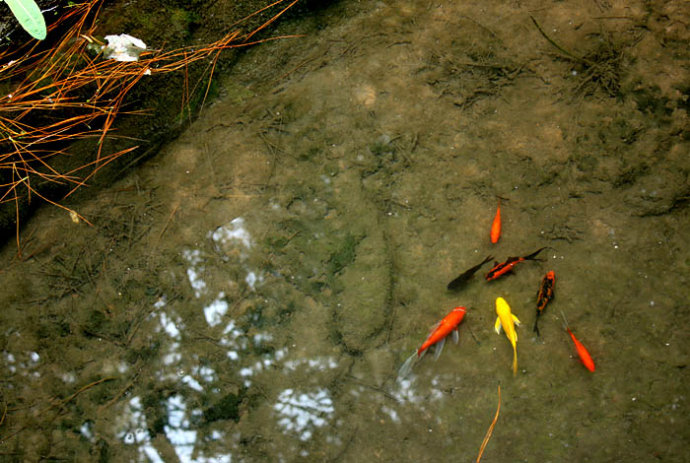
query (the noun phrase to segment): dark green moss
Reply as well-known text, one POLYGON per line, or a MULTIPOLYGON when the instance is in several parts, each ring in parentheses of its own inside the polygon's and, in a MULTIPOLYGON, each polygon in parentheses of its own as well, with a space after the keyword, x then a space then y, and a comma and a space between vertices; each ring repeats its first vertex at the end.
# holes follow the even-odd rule
POLYGON ((655 85, 650 87, 645 87, 631 91, 631 95, 637 105, 639 111, 659 117, 666 117, 670 116, 673 110, 668 104, 669 103, 669 99, 661 94, 661 89, 655 85))
POLYGON ((337 246, 334 252, 332 253, 328 262, 330 274, 337 274, 354 261, 356 257, 356 248, 362 238, 349 233, 348 233, 342 241, 337 246))
POLYGON ((209 423, 221 420, 232 420, 236 422, 239 421, 239 408, 242 398, 234 393, 229 393, 221 398, 215 403, 204 410, 203 415, 205 421, 209 423))

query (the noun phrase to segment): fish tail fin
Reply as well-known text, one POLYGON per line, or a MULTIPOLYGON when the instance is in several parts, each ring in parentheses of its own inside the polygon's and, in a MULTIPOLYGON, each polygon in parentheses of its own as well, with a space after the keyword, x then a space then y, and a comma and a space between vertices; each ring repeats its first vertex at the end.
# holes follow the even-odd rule
POLYGON ((561 309, 561 312, 563 320, 563 327, 567 332, 569 325, 564 312, 561 309))
POLYGON ((536 260, 536 256, 543 250, 547 248, 548 247, 543 247, 541 248, 529 255, 524 257, 524 260, 536 260))
POLYGON ((513 368, 513 374, 516 375, 517 373, 518 366, 517 357, 517 351, 514 345, 514 352, 512 370, 513 368))
POLYGON ((538 336, 540 336, 540 333, 538 328, 539 312, 535 321, 534 325, 533 330, 537 335, 538 336))
POLYGON ((417 355, 418 354, 414 353, 409 357, 407 358, 400 368, 398 372, 398 377, 402 379, 408 376, 411 372, 413 366, 414 366, 417 355))

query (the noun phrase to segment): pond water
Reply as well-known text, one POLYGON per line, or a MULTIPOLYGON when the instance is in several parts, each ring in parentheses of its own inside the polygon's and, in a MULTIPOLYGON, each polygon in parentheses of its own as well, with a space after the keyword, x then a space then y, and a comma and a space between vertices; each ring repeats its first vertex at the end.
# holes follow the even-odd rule
MULTIPOLYGON (((481 7, 450 2, 343 2, 319 13, 305 37, 266 44, 251 51, 219 83, 221 95, 186 132, 147 163, 89 201, 71 205, 95 225, 74 224, 60 208, 44 208, 22 229, 23 259, 11 242, 2 249, 1 298, 0 460, 240 462, 253 461, 475 461, 500 401, 500 412, 481 462, 687 461, 690 441, 688 354, 688 170, 687 67, 687 30, 676 26, 688 17, 677 2, 483 3, 481 7), (449 342, 437 360, 427 355, 403 378, 397 371, 426 338, 430 328, 456 306, 466 307, 457 345, 449 342), (488 263, 458 292, 445 289, 452 279, 492 254, 498 262, 545 247, 540 260, 519 263, 512 274, 487 283, 488 263), (512 373, 513 350, 505 336, 494 333, 495 299, 503 296, 518 319, 517 374, 512 373), (556 273, 555 297, 540 318, 540 337, 533 332, 538 284, 549 269, 556 273), (595 360, 595 373, 581 365, 561 315, 595 360), (500 196, 502 217, 502 239, 491 245, 488 235, 500 196), (550 39, 580 58, 568 57, 549 43, 530 19, 532 14, 550 39)), ((300 32, 305 24, 286 24, 286 30, 300 32)))

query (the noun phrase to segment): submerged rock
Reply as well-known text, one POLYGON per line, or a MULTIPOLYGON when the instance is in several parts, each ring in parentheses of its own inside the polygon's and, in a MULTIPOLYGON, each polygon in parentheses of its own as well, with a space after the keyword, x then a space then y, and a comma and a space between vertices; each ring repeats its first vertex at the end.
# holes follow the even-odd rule
POLYGON ((384 328, 390 312, 391 276, 387 244, 382 230, 374 229, 371 234, 362 239, 357 247, 355 259, 351 265, 347 266, 337 278, 344 289, 338 295, 334 317, 336 333, 347 351, 360 353, 366 350, 384 328))
POLYGON ((624 200, 627 205, 633 208, 633 214, 639 216, 655 216, 665 214, 669 212, 680 203, 686 201, 690 193, 690 184, 686 174, 676 170, 664 169, 664 172, 646 176, 637 182, 627 193, 624 200))

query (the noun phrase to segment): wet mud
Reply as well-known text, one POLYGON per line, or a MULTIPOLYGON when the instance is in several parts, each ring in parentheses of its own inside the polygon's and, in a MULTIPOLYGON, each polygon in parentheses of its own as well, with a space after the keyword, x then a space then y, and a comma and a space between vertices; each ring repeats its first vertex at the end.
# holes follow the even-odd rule
POLYGON ((497 386, 501 384, 501 409, 482 461, 569 462, 686 461, 689 440, 688 403, 688 208, 688 16, 681 2, 602 2, 536 3, 341 2, 318 13, 317 20, 282 24, 283 33, 304 33, 304 37, 268 43, 251 50, 218 83, 220 96, 180 138, 94 199, 70 205, 95 225, 75 224, 58 208, 43 208, 22 231, 22 259, 11 242, 3 248, 0 352, 6 374, 0 384, 0 457, 6 461, 394 461, 474 461, 497 408, 497 386), (397 370, 425 339, 430 327, 456 306, 467 306, 458 345, 449 342, 436 362, 428 355, 403 379, 397 370), (447 291, 448 282, 486 257, 525 256, 546 245, 541 261, 521 262, 511 275, 485 282, 486 265, 459 291, 447 291), (523 324, 517 328, 518 373, 513 376, 511 343, 494 332, 495 298, 503 296, 523 324), (540 281, 549 269, 556 272, 555 296, 539 319, 540 337, 532 332, 540 281), (585 370, 563 325, 562 311, 597 365, 594 373, 585 370), (488 233, 501 196, 502 238, 492 246, 488 233))

